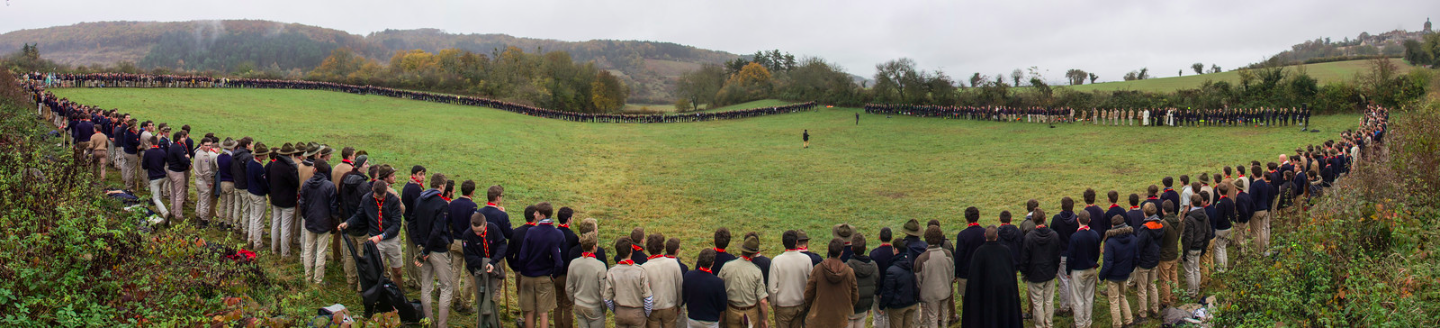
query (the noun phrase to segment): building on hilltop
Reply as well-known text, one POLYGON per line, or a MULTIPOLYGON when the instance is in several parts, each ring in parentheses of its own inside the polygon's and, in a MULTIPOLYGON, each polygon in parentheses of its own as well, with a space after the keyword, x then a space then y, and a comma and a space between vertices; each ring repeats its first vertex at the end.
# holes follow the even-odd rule
POLYGON ((1432 25, 1429 18, 1427 16, 1427 21, 1424 23, 1423 28, 1423 32, 1428 34, 1432 32, 1432 28, 1431 30, 1432 25))

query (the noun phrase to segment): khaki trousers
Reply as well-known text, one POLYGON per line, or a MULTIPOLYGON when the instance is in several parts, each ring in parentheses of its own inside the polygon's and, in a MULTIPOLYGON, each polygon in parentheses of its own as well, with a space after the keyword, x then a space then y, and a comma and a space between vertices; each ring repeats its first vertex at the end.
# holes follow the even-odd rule
POLYGON ((1112 327, 1119 327, 1133 323, 1133 319, 1128 299, 1125 298, 1126 290, 1125 281, 1116 281, 1106 280, 1107 293, 1112 323, 1112 327))
POLYGON ((185 221, 184 209, 185 201, 187 194, 187 186, 185 182, 186 178, 186 171, 171 171, 167 169, 166 176, 170 189, 170 214, 178 221, 185 221))
POLYGON ((931 302, 921 302, 921 316, 920 327, 935 328, 940 328, 948 326, 948 319, 949 303, 951 299, 942 300, 931 302))
POLYGON ((1178 272, 1179 259, 1168 261, 1161 261, 1155 270, 1157 279, 1157 284, 1159 295, 1159 302, 1168 306, 1178 304, 1179 285, 1178 272))
POLYGON ((164 203, 164 198, 161 194, 162 187, 162 183, 166 178, 159 178, 157 179, 149 180, 150 191, 151 191, 152 202, 155 206, 157 210, 156 212, 162 217, 170 218, 170 212, 164 203))
MULTIPOLYGON (((567 275, 561 275, 553 278, 554 293, 556 304, 553 325, 557 328, 570 328, 574 327, 573 314, 573 309, 574 305, 573 301, 565 290, 567 275)), ((650 318, 654 318, 656 310, 652 310, 650 318)), ((672 327, 674 322, 672 312, 671 321, 672 327)))
POLYGON ((574 308, 574 318, 578 328, 605 328, 605 314, 602 306, 589 307, 583 306, 578 306, 574 308))
POLYGON ((645 317, 644 308, 616 306, 614 312, 616 328, 645 328, 647 318, 645 317))
POLYGON ((455 277, 451 275, 450 265, 451 259, 448 252, 431 252, 425 262, 420 266, 421 301, 427 318, 438 309, 438 316, 431 318, 437 318, 435 322, 437 327, 448 327, 448 317, 454 292, 453 288, 455 277), (432 306, 434 286, 437 279, 440 285, 439 306, 432 306))
POLYGON ((1144 318, 1153 313, 1158 315, 1159 311, 1159 296, 1156 284, 1156 278, 1158 274, 1158 267, 1147 269, 1137 267, 1132 274, 1132 278, 1135 282, 1138 296, 1137 317, 1144 318))
POLYGON ((676 328, 676 319, 678 312, 678 307, 670 307, 672 308, 660 309, 656 309, 652 310, 650 315, 647 319, 646 324, 647 328, 676 328))
POLYGON ((908 307, 902 308, 889 309, 886 311, 889 318, 890 326, 892 328, 912 328, 917 327, 916 322, 919 303, 908 307))
MULTIPOLYGON (((1185 266, 1187 288, 1186 291, 1188 297, 1195 297, 1198 295, 1201 282, 1201 271, 1200 266, 1201 250, 1186 250, 1184 268, 1185 266)), ((1172 306, 1177 304, 1171 303, 1172 306)))
POLYGON ((211 216, 214 204, 214 195, 213 176, 197 176, 194 183, 197 189, 197 201, 195 215, 203 221, 208 221, 212 218, 211 216))
POLYGON ((871 311, 867 310, 866 311, 858 313, 852 315, 848 318, 848 322, 845 328, 866 328, 865 322, 871 311))
MULTIPOLYGON (((453 277, 464 277, 469 276, 465 267, 463 248, 463 241, 458 239, 453 241, 449 249, 451 269, 453 277)), ((471 301, 474 293, 458 293, 455 298, 455 306, 466 308, 472 307, 471 301)), ((471 279, 456 279, 455 290, 466 290, 473 289, 471 279)), ((560 285, 563 290, 563 282, 560 285)))
POLYGON ((271 213, 271 227, 270 231, 271 237, 271 246, 272 252, 280 255, 288 258, 291 245, 290 241, 295 237, 291 233, 295 215, 295 207, 286 207, 272 206, 271 213))
POLYGON ((1087 270, 1074 271, 1071 273, 1072 277, 1072 305, 1075 327, 1083 328, 1088 327, 1092 324, 1091 317, 1093 312, 1094 294, 1098 277, 1096 269, 1092 268, 1087 270))
POLYGON ((774 315, 778 328, 803 328, 804 318, 799 315, 803 307, 804 306, 798 306, 780 307, 776 306, 774 315))
POLYGON ((122 175, 126 188, 129 188, 138 193, 143 188, 141 187, 143 179, 138 176, 139 158, 138 154, 127 154, 129 153, 123 155, 122 170, 122 175))
POLYGON ((722 318, 723 326, 727 328, 748 328, 746 325, 746 320, 754 322, 762 321, 767 319, 759 316, 758 304, 756 305, 751 305, 749 309, 742 310, 732 305, 728 306, 722 318))
POLYGON ((247 235, 252 247, 257 250, 263 248, 264 242, 264 227, 263 218, 267 208, 266 203, 266 196, 253 194, 247 191, 243 194, 247 198, 246 211, 246 215, 248 219, 247 235))
POLYGON ((234 225, 238 222, 232 212, 233 208, 236 203, 234 202, 235 190, 233 182, 225 181, 220 182, 220 191, 219 204, 217 214, 221 222, 228 224, 234 225))
POLYGON ((1049 328, 1053 327, 1054 305, 1055 287, 1057 283, 1053 279, 1040 283, 1026 282, 1027 286, 1027 293, 1031 301, 1031 311, 1035 328, 1049 328))
POLYGON ((316 284, 322 283, 325 273, 326 254, 332 237, 331 233, 315 233, 308 230, 303 230, 304 236, 301 249, 301 259, 303 267, 303 273, 302 277, 316 284))
POLYGON ((108 172, 108 167, 107 163, 109 159, 108 150, 97 150, 92 152, 91 159, 91 166, 93 164, 94 174, 99 181, 104 181, 108 172))
POLYGON ((1254 240, 1256 251, 1267 255, 1269 254, 1270 230, 1270 211, 1257 211, 1249 222, 1249 232, 1254 240))

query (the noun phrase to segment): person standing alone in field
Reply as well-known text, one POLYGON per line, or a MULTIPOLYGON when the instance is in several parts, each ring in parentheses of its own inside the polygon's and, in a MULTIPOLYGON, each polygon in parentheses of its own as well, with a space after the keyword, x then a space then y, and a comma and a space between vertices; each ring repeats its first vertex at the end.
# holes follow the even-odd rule
MULTIPOLYGON (((808 148, 809 139, 810 137, 808 133, 808 129, 807 129, 803 131, 802 135, 802 139, 804 143, 804 148, 808 148)), ((858 124, 858 119, 857 121, 857 126, 858 124)))

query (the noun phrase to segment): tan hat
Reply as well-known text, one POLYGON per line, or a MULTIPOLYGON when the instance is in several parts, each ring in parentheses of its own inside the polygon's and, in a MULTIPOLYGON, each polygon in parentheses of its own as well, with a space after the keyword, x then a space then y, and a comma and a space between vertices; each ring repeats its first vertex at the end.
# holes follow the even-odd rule
POLYGON ((321 151, 322 147, 321 145, 312 142, 308 144, 308 145, 302 156, 305 157, 309 157, 313 156, 321 151))
POLYGON ((810 239, 806 233, 802 230, 796 230, 797 236, 797 242, 802 242, 809 241, 810 239))
POLYGON ((832 237, 840 239, 846 243, 850 243, 855 231, 854 227, 843 223, 835 225, 832 229, 832 237))
POLYGON ((902 226, 902 231, 905 235, 918 237, 922 235, 921 228, 919 222, 915 219, 911 219, 902 226))
POLYGON ((232 138, 228 137, 220 144, 222 148, 222 149, 231 150, 237 146, 238 146, 238 142, 232 138))
POLYGON ((749 253, 758 253, 760 244, 758 238, 754 236, 747 236, 744 240, 741 246, 741 251, 749 253))
POLYGON ((254 151, 252 153, 256 158, 257 156, 257 161, 264 161, 258 158, 258 157, 268 155, 270 152, 270 150, 265 144, 257 142, 254 147, 254 151))

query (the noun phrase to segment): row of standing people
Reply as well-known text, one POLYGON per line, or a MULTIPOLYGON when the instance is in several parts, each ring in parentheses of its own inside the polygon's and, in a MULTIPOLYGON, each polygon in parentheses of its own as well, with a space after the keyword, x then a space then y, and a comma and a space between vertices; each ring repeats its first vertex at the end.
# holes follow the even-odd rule
MULTIPOLYGON (((1363 147, 1381 140, 1388 112, 1373 107, 1362 121, 1361 131, 1342 133, 1342 140, 1284 156, 1265 171, 1252 162, 1250 179, 1241 171, 1238 177, 1204 175, 1194 183, 1182 175, 1183 190, 1176 193, 1167 177, 1163 194, 1152 185, 1143 204, 1132 194, 1129 212, 1116 205, 1118 193, 1111 191, 1109 212, 1100 214, 1093 191, 1086 191, 1084 211, 1076 213, 1069 198, 1061 200, 1062 210, 1045 226, 1044 211, 1034 203, 1020 227, 1011 226, 1009 212, 1001 212, 999 227, 979 228, 977 209, 966 209, 967 227, 950 244, 935 221, 922 230, 914 219, 902 225, 905 237, 892 244, 888 227, 879 233, 882 244, 866 256, 865 237, 849 225, 836 225, 824 257, 808 251, 808 238, 802 230, 781 233, 782 253, 772 260, 760 254, 759 233, 746 233, 738 257, 725 252, 731 238, 727 229, 716 230, 713 248, 700 251, 693 272, 677 259, 680 240, 636 230, 615 242, 613 267, 596 239, 598 224, 590 218, 569 229, 572 210, 540 203, 525 209, 525 224, 513 229, 502 206, 503 187, 491 186, 483 208, 473 203, 474 182, 461 183, 456 198, 454 182, 439 174, 428 177, 424 167, 414 166, 402 193, 394 191, 395 169, 371 164, 366 154, 347 148, 333 171, 328 163, 333 152, 327 145, 296 142, 273 150, 249 138, 220 140, 207 135, 193 149, 187 132, 175 132, 172 142, 151 136, 145 160, 163 161, 165 170, 185 171, 179 158, 194 158, 190 165, 208 167, 195 182, 199 199, 214 199, 207 177, 218 176, 223 213, 216 224, 241 226, 253 248, 263 247, 263 217, 268 197, 271 221, 272 251, 287 257, 286 221, 305 226, 305 276, 322 283, 326 241, 331 235, 368 240, 379 245, 396 281, 403 282, 405 264, 416 262, 424 296, 440 289, 440 307, 426 296, 427 312, 438 311, 443 323, 457 286, 485 274, 506 277, 505 268, 512 270, 526 324, 543 324, 553 310, 560 326, 604 324, 607 309, 621 326, 636 326, 653 321, 704 327, 717 326, 769 325, 770 312, 779 326, 838 323, 863 325, 866 318, 895 327, 938 326, 959 319, 955 313, 975 314, 976 323, 1019 323, 1018 296, 1016 273, 1027 282, 1035 324, 1049 323, 1047 283, 1059 283, 1061 307, 1087 323, 1094 279, 1109 280, 1110 295, 1122 295, 1129 276, 1150 277, 1134 284, 1143 291, 1179 283, 1173 272, 1183 249, 1188 295, 1196 295, 1206 268, 1224 269, 1228 241, 1252 235, 1256 253, 1268 251, 1268 210, 1299 204, 1314 190, 1305 175, 1327 170, 1343 176, 1363 147), (1132 254, 1136 256, 1107 256, 1102 267, 1096 250, 1103 246, 1107 254, 1132 254), (965 311, 954 311, 955 291, 964 298, 965 311), (1150 239, 1161 251, 1156 258, 1150 245, 1126 239, 1150 239), (1251 233, 1228 234, 1232 226, 1250 227, 1251 233), (308 178, 299 178, 300 166, 312 169, 308 178), (832 311, 843 302, 853 311, 832 311), (1008 284, 996 272, 1010 271, 1008 284), (399 216, 401 224, 384 221, 399 216)), ((117 145, 124 150, 143 133, 164 129, 50 98, 50 105, 116 120, 126 136, 117 145)), ((1140 318, 1157 311, 1153 303, 1176 304, 1175 294, 1163 287, 1163 294, 1143 293, 1140 318)), ((1133 316, 1119 312, 1111 317, 1126 325, 1133 316)), ((1112 313, 1128 309, 1128 302, 1112 302, 1112 313)), ((197 218, 208 221, 206 206, 197 204, 197 218)), ((183 200, 170 208, 183 212, 183 200)), ((84 124, 72 124, 72 133, 84 124)))
POLYGON ((371 86, 361 86, 327 82, 296 80, 240 79, 218 78, 203 76, 156 75, 117 73, 63 74, 47 74, 35 72, 21 75, 25 80, 56 87, 96 87, 177 88, 257 88, 337 91, 362 95, 373 95, 431 102, 488 107, 533 116, 579 122, 614 123, 672 123, 738 119, 814 110, 815 102, 717 112, 670 114, 605 114, 569 112, 479 97, 451 95, 371 86))
POLYGON ((1020 108, 1004 107, 946 106, 879 104, 868 104, 864 106, 866 113, 872 114, 899 115, 1007 122, 1018 122, 1052 124, 1057 123, 1079 123, 1101 125, 1124 126, 1276 126, 1304 125, 1308 127, 1310 112, 1309 107, 1295 108, 1231 108, 1207 109, 1175 108, 1113 109, 1092 108, 1088 109, 1041 107, 1020 108))

